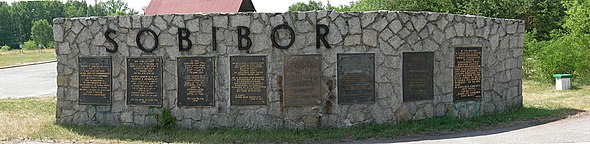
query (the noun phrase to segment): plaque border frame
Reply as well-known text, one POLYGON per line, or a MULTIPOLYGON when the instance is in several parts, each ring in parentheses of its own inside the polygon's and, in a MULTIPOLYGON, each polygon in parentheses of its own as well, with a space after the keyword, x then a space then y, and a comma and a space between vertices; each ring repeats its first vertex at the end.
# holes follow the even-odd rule
POLYGON ((125 66, 126 70, 125 76, 126 75, 125 81, 126 79, 125 88, 126 86, 125 97, 126 105, 131 106, 154 107, 159 107, 157 108, 163 107, 164 99, 164 94, 163 92, 165 88, 164 89, 163 78, 164 80, 163 74, 164 69, 162 56, 127 56, 129 57, 125 57, 125 66), (128 86, 129 80, 128 82, 129 77, 128 72, 129 74, 128 63, 129 63, 128 60, 133 58, 156 58, 159 60, 160 68, 161 72, 160 73, 161 80, 160 85, 162 89, 159 91, 161 94, 159 98, 161 101, 160 105, 156 105, 138 104, 130 104, 129 97, 129 93, 128 95, 129 90, 128 86))
POLYGON ((77 60, 78 70, 78 75, 77 73, 78 79, 78 86, 80 82, 80 59, 83 58, 106 58, 109 60, 110 72, 110 77, 109 79, 111 87, 110 88, 111 90, 109 96, 110 98, 108 103, 84 103, 80 101, 80 87, 78 87, 78 97, 77 102, 78 100, 78 105, 87 105, 104 106, 108 106, 112 105, 113 97, 114 93, 113 88, 113 72, 112 57, 110 56, 78 56, 77 60))
MULTIPOLYGON (((294 105, 287 105, 285 102, 286 98, 286 92, 285 94, 286 89, 285 80, 285 62, 287 61, 287 57, 294 56, 319 56, 320 58, 320 72, 323 73, 323 69, 322 64, 323 63, 322 58, 322 54, 319 54, 316 53, 312 54, 294 54, 290 55, 288 54, 283 56, 283 65, 282 63, 283 68, 283 72, 282 87, 283 85, 282 91, 282 95, 283 97, 281 102, 282 102, 284 107, 301 107, 318 106, 322 106, 323 104, 323 87, 321 88, 319 96, 320 103, 316 104, 306 104, 302 105, 298 104, 294 105)), ((324 78, 323 77, 323 74, 320 74, 320 78, 324 78)), ((319 81, 321 87, 322 81, 321 79, 319 81)))
POLYGON ((452 72, 452 79, 453 77, 452 86, 452 92, 453 102, 457 102, 476 101, 480 101, 482 100, 484 96, 483 84, 483 76, 484 70, 483 72, 484 65, 483 60, 484 62, 484 54, 483 49, 484 51, 484 46, 482 45, 457 45, 455 46, 451 46, 452 48, 453 60, 452 65, 453 63, 452 72), (456 48, 479 48, 481 49, 480 60, 480 91, 481 97, 477 98, 459 98, 455 96, 455 89, 454 91, 455 83, 454 79, 455 73, 455 66, 456 60, 455 56, 456 52, 456 48))
POLYGON ((176 65, 175 67, 177 76, 176 77, 176 106, 180 108, 205 108, 216 107, 217 103, 216 98, 216 88, 215 86, 217 81, 216 80, 216 66, 217 58, 216 56, 206 55, 184 55, 182 56, 177 56, 176 59, 176 65), (179 82, 179 75, 178 66, 179 58, 211 58, 212 65, 213 81, 212 91, 213 99, 213 105, 201 106, 183 106, 179 105, 178 100, 179 102, 179 89, 180 85, 178 84, 179 82))
POLYGON ((376 80, 376 53, 372 52, 368 52, 366 53, 337 53, 336 56, 336 70, 335 68, 336 76, 336 89, 337 94, 336 99, 338 105, 352 105, 359 104, 366 105, 375 104, 376 102, 377 93, 376 80), (342 103, 340 100, 340 95, 341 97, 340 90, 338 87, 339 79, 340 79, 340 75, 338 75, 338 66, 340 65, 340 61, 338 61, 338 56, 341 55, 362 55, 365 54, 371 54, 373 57, 373 62, 372 60, 373 66, 373 95, 372 100, 371 102, 367 102, 349 103, 342 103))
POLYGON ((228 84, 229 91, 228 94, 229 94, 228 99, 229 105, 230 107, 234 106, 238 106, 242 107, 246 106, 247 107, 266 106, 269 106, 269 94, 268 94, 270 90, 269 89, 269 69, 268 60, 269 62, 268 54, 228 54, 228 64, 227 77, 229 81, 228 84), (231 88, 231 58, 234 57, 247 57, 249 56, 264 56, 265 58, 265 64, 266 74, 265 78, 266 84, 267 87, 265 92, 266 98, 265 103, 263 104, 252 104, 248 105, 232 104, 232 98, 231 100, 232 95, 231 88))
POLYGON ((402 62, 402 69, 401 67, 402 75, 402 103, 407 102, 411 102, 426 101, 430 101, 434 100, 434 95, 435 97, 434 90, 435 92, 434 73, 435 75, 434 68, 435 56, 435 52, 433 51, 408 51, 406 52, 401 52, 402 54, 402 58, 401 56, 402 62), (432 85, 431 90, 432 96, 430 99, 416 100, 410 100, 406 101, 404 98, 405 90, 404 91, 405 86, 404 79, 405 79, 404 74, 404 54, 406 53, 428 53, 432 54, 432 62, 431 71, 432 69, 431 81, 432 85))

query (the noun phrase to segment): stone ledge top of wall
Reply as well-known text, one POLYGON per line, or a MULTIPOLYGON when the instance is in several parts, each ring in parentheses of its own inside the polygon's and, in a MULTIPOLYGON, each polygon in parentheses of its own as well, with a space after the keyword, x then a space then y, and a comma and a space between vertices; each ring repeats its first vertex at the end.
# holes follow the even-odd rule
POLYGON ((419 11, 421 12, 405 11, 391 11, 383 10, 377 11, 355 12, 342 12, 322 10, 323 11, 308 11, 306 12, 290 11, 282 13, 276 13, 254 12, 250 12, 228 13, 205 13, 183 14, 168 14, 146 15, 119 16, 96 16, 86 17, 64 18, 57 18, 53 19, 53 24, 62 24, 66 20, 93 20, 105 18, 110 19, 122 17, 136 17, 141 16, 139 17, 159 16, 170 15, 191 17, 198 16, 217 16, 240 15, 265 14, 272 14, 276 15, 285 14, 292 14, 299 15, 297 14, 318 13, 319 18, 328 17, 332 15, 340 13, 341 14, 345 14, 353 16, 357 16, 363 14, 367 14, 368 16, 367 18, 373 17, 374 19, 376 13, 402 13, 410 15, 422 14, 429 17, 427 19, 431 20, 436 18, 440 15, 458 16, 463 17, 470 19, 467 21, 475 21, 471 18, 482 18, 495 20, 506 21, 512 21, 520 23, 525 21, 519 19, 515 19, 497 18, 473 15, 465 15, 445 13, 433 12, 419 11))

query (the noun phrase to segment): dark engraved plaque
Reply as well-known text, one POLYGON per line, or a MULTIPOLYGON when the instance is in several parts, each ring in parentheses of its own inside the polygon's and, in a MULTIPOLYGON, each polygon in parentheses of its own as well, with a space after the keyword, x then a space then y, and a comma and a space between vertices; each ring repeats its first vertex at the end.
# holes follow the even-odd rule
POLYGON ((373 103, 375 100, 375 69, 374 62, 375 64, 374 54, 370 53, 361 53, 357 54, 337 54, 337 77, 338 100, 339 104, 350 104, 369 103, 373 103))
POLYGON ((127 103, 131 105, 138 105, 161 106, 162 104, 162 72, 161 57, 135 57, 133 58, 127 58, 127 103))
POLYGON ((111 105, 112 89, 112 72, 111 61, 110 57, 80 57, 79 59, 79 104, 100 105, 111 105))
POLYGON ((212 57, 178 57, 177 60, 178 87, 178 100, 177 102, 178 106, 214 106, 214 74, 212 57))
POLYGON ((404 52, 403 55, 403 75, 402 79, 403 83, 403 100, 404 102, 424 100, 432 100, 434 95, 433 94, 433 52, 404 52))
POLYGON ((453 75, 454 91, 453 90, 455 100, 465 100, 480 99, 482 95, 481 86, 481 57, 482 51, 481 47, 456 47, 455 50, 454 77, 453 75))
POLYGON ((294 106, 317 105, 321 105, 321 92, 322 88, 321 83, 322 74, 321 69, 321 55, 303 55, 287 56, 284 63, 284 100, 285 106, 294 106))
POLYGON ((267 101, 267 69, 266 62, 267 64, 266 56, 230 56, 230 97, 231 105, 265 105, 267 101))

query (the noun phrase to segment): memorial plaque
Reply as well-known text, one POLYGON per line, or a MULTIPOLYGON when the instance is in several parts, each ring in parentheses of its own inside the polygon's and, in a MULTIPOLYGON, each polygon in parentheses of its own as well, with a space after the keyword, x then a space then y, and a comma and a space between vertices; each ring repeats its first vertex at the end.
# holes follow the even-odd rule
POLYGON ((373 103, 375 100, 375 67, 374 65, 375 61, 374 54, 370 53, 360 53, 356 54, 337 54, 337 77, 338 100, 339 104, 352 104, 373 103))
POLYGON ((231 105, 265 105, 267 101, 267 64, 266 56, 230 56, 230 97, 231 105))
POLYGON ((287 56, 284 63, 284 102, 285 106, 294 106, 317 105, 321 105, 321 92, 322 88, 321 83, 322 74, 321 69, 321 55, 317 54, 318 55, 303 55, 287 56))
POLYGON ((178 87, 178 97, 177 102, 178 106, 214 106, 214 73, 212 57, 178 57, 177 60, 178 87))
POLYGON ((161 57, 134 57, 132 58, 127 58, 127 103, 131 105, 139 105, 158 106, 162 106, 162 72, 161 57))
POLYGON ((482 51, 481 47, 456 47, 455 50, 454 77, 453 75, 454 91, 454 100, 465 100, 480 99, 482 95, 481 84, 481 57, 482 51))
POLYGON ((80 57, 79 59, 79 104, 98 105, 111 105, 112 89, 112 72, 111 61, 110 57, 80 57))
POLYGON ((402 79, 403 81, 403 101, 405 102, 425 100, 432 100, 434 95, 433 94, 433 57, 434 57, 432 52, 404 52, 403 55, 403 75, 402 79))

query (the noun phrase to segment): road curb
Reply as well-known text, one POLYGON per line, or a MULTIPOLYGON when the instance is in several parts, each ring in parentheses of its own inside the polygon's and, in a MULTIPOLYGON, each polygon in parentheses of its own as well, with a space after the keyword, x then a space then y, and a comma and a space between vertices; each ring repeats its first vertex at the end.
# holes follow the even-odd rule
POLYGON ((51 61, 46 61, 38 62, 28 63, 17 65, 10 66, 4 67, 0 67, 0 69, 16 68, 19 67, 28 66, 42 64, 48 63, 57 62, 56 60, 49 60, 51 61))

